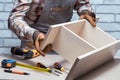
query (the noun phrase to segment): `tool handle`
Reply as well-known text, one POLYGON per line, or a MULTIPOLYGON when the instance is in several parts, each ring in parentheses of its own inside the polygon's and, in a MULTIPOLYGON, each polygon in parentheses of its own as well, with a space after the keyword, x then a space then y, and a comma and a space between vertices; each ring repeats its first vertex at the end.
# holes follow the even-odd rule
POLYGON ((54 64, 54 68, 60 70, 60 71, 64 71, 64 69, 60 63, 56 62, 54 64))
POLYGON ((19 71, 11 70, 4 70, 4 72, 12 73, 17 74, 26 75, 30 75, 30 73, 23 72, 19 71))

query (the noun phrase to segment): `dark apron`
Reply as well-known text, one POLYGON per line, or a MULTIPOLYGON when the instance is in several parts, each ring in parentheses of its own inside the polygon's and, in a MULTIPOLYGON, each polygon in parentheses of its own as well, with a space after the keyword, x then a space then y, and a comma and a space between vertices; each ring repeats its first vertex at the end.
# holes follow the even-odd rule
POLYGON ((57 24, 70 21, 72 17, 73 13, 73 8, 76 0, 45 0, 45 4, 43 8, 43 10, 39 19, 36 23, 31 25, 33 27, 41 32, 46 33, 51 25, 57 24))

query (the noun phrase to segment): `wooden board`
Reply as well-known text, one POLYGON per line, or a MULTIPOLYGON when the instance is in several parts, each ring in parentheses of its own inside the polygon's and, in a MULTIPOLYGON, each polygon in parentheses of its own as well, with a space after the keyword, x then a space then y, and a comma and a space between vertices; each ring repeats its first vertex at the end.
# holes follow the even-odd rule
MULTIPOLYGON (((84 26, 85 22, 85 20, 80 20, 82 21, 76 20, 78 21, 69 22, 55 25, 52 25, 49 29, 46 35, 46 37, 42 44, 41 43, 41 48, 44 49, 44 48, 47 44, 55 42, 54 41, 54 40, 59 33, 60 30, 62 26, 67 25, 68 25, 68 24, 72 26, 72 25, 77 26, 77 25, 81 25, 81 27, 84 26)), ((78 28, 74 28, 74 30, 73 28, 74 32, 79 32, 78 28)))
POLYGON ((111 60, 115 54, 120 48, 120 40, 118 41, 116 41, 110 44, 103 47, 87 53, 85 55, 79 56, 76 60, 69 73, 66 79, 67 80, 74 80, 74 79, 78 80, 78 78, 87 72, 103 64, 104 63, 105 63, 111 60))
POLYGON ((119 76, 120 70, 120 57, 118 58, 113 58, 115 59, 101 66, 94 70, 93 70, 89 73, 85 75, 78 79, 76 80, 116 80, 120 79, 120 74, 119 76))
POLYGON ((83 22, 82 24, 80 23, 81 21, 80 22, 76 22, 73 24, 74 23, 64 25, 67 26, 65 27, 71 30, 71 32, 75 33, 76 34, 80 37, 86 41, 90 44, 94 46, 95 48, 99 48, 106 45, 115 41, 116 39, 102 30, 100 28, 96 27, 92 27, 90 23, 87 21, 83 22))
POLYGON ((67 59, 69 62, 74 63, 75 60, 77 56, 79 56, 87 52, 91 51, 95 49, 95 47, 90 44, 83 39, 78 36, 65 27, 62 27, 60 31, 58 36, 56 38, 53 44, 54 44, 53 47, 54 52, 55 51, 62 56, 66 58, 64 59, 67 59))
POLYGON ((54 25, 52 25, 48 31, 48 32, 45 39, 42 44, 41 46, 42 50, 47 44, 52 43, 53 45, 53 50, 57 52, 57 53, 61 55, 70 62, 73 63, 74 63, 74 62, 76 58, 77 57, 84 54, 88 52, 96 49, 111 43, 115 41, 116 41, 113 37, 109 35, 97 27, 96 28, 91 26, 91 24, 85 20, 79 20, 71 22, 70 22, 54 25))

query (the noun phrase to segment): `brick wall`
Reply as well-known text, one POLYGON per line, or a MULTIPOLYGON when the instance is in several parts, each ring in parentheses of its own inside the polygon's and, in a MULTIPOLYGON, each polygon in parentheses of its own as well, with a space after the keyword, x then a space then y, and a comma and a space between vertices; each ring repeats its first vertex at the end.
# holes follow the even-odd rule
MULTIPOLYGON (((119 36, 120 30, 120 25, 119 27, 120 23, 120 0, 90 0, 90 1, 95 12, 100 18, 99 22, 97 23, 98 27, 99 27, 110 34, 111 35, 115 37, 116 39, 120 39, 120 34, 119 36)), ((16 36, 9 30, 8 31, 7 21, 9 14, 9 13, 13 7, 13 1, 15 0, 0 0, 0 53, 10 53, 10 48, 13 46, 19 46, 20 44, 20 40, 18 40, 16 36)), ((74 15, 72 20, 74 20, 78 19, 78 15, 77 17, 75 10, 74 12, 74 15)))
POLYGON ((120 0, 91 0, 91 2, 93 6, 95 13, 96 11, 97 16, 100 16, 100 19, 98 24, 97 25, 102 29, 107 32, 111 35, 115 37, 116 39, 120 39, 120 34, 119 36, 120 32, 120 0))
POLYGON ((13 1, 15 0, 0 0, 0 53, 10 53, 10 47, 12 46, 16 46, 20 44, 20 40, 18 40, 14 34, 9 30, 8 31, 7 21, 9 14, 9 13, 13 7, 13 1))

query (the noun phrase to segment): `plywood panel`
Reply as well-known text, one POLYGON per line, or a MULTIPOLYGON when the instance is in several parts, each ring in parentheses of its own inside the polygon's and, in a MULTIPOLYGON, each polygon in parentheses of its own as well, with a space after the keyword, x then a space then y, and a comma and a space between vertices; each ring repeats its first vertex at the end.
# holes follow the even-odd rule
POLYGON ((69 24, 65 24, 64 26, 69 29, 74 33, 78 35, 80 34, 80 33, 83 29, 85 25, 86 21, 84 20, 80 20, 82 21, 77 21, 73 23, 69 24))
POLYGON ((120 58, 115 58, 115 59, 101 66, 87 74, 76 80, 116 80, 120 79, 120 74, 119 76, 120 68, 120 58))
POLYGON ((116 41, 116 39, 106 33, 102 30, 97 27, 93 28, 95 27, 92 27, 88 21, 86 21, 85 25, 81 31, 79 35, 80 36, 88 42, 97 48, 99 48, 109 44, 115 41, 116 41))
POLYGON ((53 46, 53 50, 60 54, 61 55, 66 59, 72 63, 75 61, 76 57, 86 53, 87 52, 91 51, 95 49, 96 48, 84 40, 74 33, 68 29, 64 26, 63 25, 60 31, 56 37, 56 39, 54 41, 53 46))
POLYGON ((91 26, 90 23, 85 20, 78 20, 76 21, 70 22, 54 25, 51 26, 42 45, 41 46, 42 50, 47 44, 52 43, 53 45, 53 50, 55 51, 66 58, 69 61, 73 63, 76 57, 81 55, 82 54, 83 54, 90 51, 106 45, 115 41, 117 41, 114 38, 107 34, 103 31, 96 27, 96 28, 91 26))
POLYGON ((56 38, 57 35, 60 30, 61 27, 65 25, 69 25, 72 26, 73 24, 75 28, 74 28, 74 30, 71 26, 70 29, 73 29, 75 33, 78 34, 80 30, 81 29, 79 29, 76 27, 75 26, 77 25, 79 25, 84 26, 85 22, 85 20, 76 20, 78 21, 68 22, 59 24, 53 25, 49 28, 48 32, 47 32, 45 40, 42 42, 41 48, 44 49, 45 46, 50 43, 53 43, 55 38, 56 38))
POLYGON ((59 31, 61 27, 50 27, 46 35, 46 37, 44 41, 43 41, 41 45, 41 49, 44 49, 46 45, 51 44, 53 44, 54 40, 58 34, 59 31), (54 28, 54 29, 53 30, 53 28, 54 28))
POLYGON ((80 76, 93 69, 97 67, 106 62, 111 60, 116 52, 117 52, 118 49, 120 49, 120 40, 118 41, 116 41, 110 44, 96 50, 89 52, 84 55, 79 56, 76 60, 76 61, 73 66, 66 80, 71 80, 75 79, 75 78, 80 76))
POLYGON ((92 27, 90 23, 88 21, 84 20, 78 20, 76 21, 70 22, 54 25, 52 25, 47 33, 46 38, 41 46, 42 50, 45 46, 46 45, 50 43, 53 43, 55 38, 56 38, 56 37, 62 26, 66 26, 66 28, 70 29, 72 32, 78 35, 89 43, 93 45, 94 47, 99 48, 108 44, 117 40, 111 36, 110 35, 106 33, 102 30, 97 27, 92 27))

